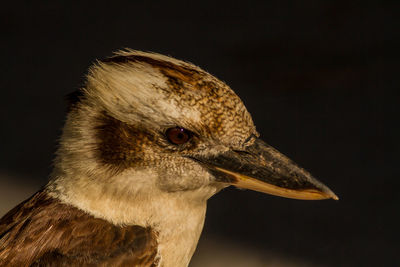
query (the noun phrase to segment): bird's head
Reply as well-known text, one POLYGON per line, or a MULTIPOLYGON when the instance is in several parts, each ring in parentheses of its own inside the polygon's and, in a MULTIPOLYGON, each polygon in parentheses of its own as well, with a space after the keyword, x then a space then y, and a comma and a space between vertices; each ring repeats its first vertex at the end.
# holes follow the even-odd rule
POLYGON ((126 50, 95 64, 90 68, 86 85, 79 93, 70 109, 57 157, 55 176, 86 177, 83 181, 79 180, 74 186, 84 186, 92 182, 105 184, 99 193, 110 189, 112 183, 118 194, 133 194, 140 190, 156 190, 163 193, 194 191, 207 188, 205 195, 199 197, 206 199, 224 187, 231 185, 285 197, 303 199, 317 199, 336 198, 333 192, 279 152, 260 140, 251 117, 241 100, 227 85, 201 69, 191 64, 157 54, 126 50))

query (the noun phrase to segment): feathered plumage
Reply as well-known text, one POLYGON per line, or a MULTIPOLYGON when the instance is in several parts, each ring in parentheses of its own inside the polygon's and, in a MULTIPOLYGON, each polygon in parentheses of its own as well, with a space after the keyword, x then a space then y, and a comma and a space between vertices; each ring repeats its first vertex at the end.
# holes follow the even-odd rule
POLYGON ((158 54, 128 50, 117 53, 108 59, 96 63, 90 68, 85 87, 69 96, 70 104, 50 181, 41 191, 15 208, 0 220, 0 266, 125 266, 187 266, 196 247, 204 222, 207 199, 225 187, 230 185, 293 198, 308 199, 337 198, 330 190, 284 156, 260 140, 250 115, 240 99, 227 85, 201 69, 191 64, 158 54))

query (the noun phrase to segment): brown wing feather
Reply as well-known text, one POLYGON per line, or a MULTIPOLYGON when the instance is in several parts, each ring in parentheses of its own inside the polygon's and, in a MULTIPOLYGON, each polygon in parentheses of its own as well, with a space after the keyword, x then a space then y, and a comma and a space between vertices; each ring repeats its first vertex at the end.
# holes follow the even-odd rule
POLYGON ((0 266, 137 266, 157 266, 157 235, 152 229, 139 226, 128 226, 120 227, 98 218, 92 216, 72 206, 64 204, 57 200, 48 196, 45 192, 41 191, 13 209, 0 220, 0 266))

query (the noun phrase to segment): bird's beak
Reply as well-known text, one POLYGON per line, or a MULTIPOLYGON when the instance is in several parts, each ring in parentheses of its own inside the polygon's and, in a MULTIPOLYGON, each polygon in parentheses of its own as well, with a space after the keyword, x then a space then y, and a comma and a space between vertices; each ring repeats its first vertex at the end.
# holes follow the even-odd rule
POLYGON ((204 156, 197 157, 191 157, 204 166, 213 174, 217 181, 233 185, 239 188, 249 189, 278 196, 290 198, 307 200, 332 199, 338 200, 338 197, 326 186, 311 176, 311 174, 298 166, 288 158, 258 138, 253 144, 249 146, 244 150, 230 150, 221 154, 208 157, 204 156))

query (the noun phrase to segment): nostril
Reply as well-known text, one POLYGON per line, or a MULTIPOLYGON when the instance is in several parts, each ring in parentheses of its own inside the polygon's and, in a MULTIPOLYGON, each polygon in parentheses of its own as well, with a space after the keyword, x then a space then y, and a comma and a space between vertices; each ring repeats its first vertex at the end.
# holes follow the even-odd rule
POLYGON ((239 154, 244 155, 251 155, 251 153, 243 150, 231 150, 239 154))

